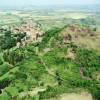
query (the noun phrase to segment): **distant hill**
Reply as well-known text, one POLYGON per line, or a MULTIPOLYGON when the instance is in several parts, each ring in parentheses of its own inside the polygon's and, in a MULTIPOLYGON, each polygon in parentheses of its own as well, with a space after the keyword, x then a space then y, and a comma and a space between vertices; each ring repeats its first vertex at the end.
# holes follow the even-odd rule
POLYGON ((0 6, 0 10, 28 10, 39 9, 43 9, 41 10, 46 9, 46 10, 51 9, 61 9, 74 10, 87 11, 89 11, 100 12, 100 4, 96 4, 98 5, 42 5, 40 6, 34 5, 20 6, 22 5, 16 6, 0 6))

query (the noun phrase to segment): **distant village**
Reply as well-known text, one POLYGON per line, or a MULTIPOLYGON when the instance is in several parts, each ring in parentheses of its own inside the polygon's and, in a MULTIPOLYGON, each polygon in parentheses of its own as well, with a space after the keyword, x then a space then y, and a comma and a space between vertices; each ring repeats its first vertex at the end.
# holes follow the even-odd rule
POLYGON ((19 42, 16 44, 18 48, 19 47, 21 46, 19 45, 24 45, 30 42, 31 43, 41 42, 42 38, 41 38, 43 34, 43 32, 38 29, 40 28, 35 27, 34 23, 35 25, 35 23, 31 21, 27 21, 29 22, 26 22, 23 24, 19 26, 15 25, 12 25, 12 26, 8 28, 9 27, 4 27, 4 29, 6 29, 10 31, 12 32, 10 33, 17 34, 25 33, 26 35, 22 40, 21 38, 21 42, 19 42))

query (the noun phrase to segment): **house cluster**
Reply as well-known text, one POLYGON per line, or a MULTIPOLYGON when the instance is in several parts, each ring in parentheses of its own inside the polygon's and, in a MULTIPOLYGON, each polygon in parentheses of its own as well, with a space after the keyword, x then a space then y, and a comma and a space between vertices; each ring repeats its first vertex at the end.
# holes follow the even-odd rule
POLYGON ((17 47, 21 47, 19 46, 24 45, 30 42, 33 43, 39 42, 43 39, 41 38, 43 34, 43 32, 37 29, 34 25, 34 23, 33 23, 29 21, 30 22, 27 22, 23 24, 20 26, 18 26, 14 25, 10 27, 11 32, 15 34, 25 33, 27 35, 21 40, 21 44, 20 42, 17 43, 17 47))
POLYGON ((37 29, 35 28, 33 24, 29 22, 28 24, 28 22, 24 24, 19 27, 13 26, 12 28, 11 26, 11 31, 15 34, 22 33, 26 33, 26 35, 25 40, 29 42, 30 41, 31 42, 35 42, 39 41, 39 40, 43 34, 43 32, 41 32, 37 29))

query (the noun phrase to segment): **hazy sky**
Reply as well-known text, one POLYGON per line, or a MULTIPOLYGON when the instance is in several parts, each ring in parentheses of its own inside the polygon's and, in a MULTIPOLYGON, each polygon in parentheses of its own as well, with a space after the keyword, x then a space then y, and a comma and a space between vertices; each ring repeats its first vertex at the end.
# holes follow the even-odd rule
POLYGON ((100 0, 0 0, 0 6, 9 6, 14 5, 12 6, 23 5, 48 5, 51 4, 49 5, 56 4, 100 4, 100 0))

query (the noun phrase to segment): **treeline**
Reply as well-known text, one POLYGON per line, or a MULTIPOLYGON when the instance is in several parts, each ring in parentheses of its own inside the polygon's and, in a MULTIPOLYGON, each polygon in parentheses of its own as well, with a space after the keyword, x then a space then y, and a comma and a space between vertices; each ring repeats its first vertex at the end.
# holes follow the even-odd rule
POLYGON ((11 47, 16 46, 16 39, 15 38, 11 36, 11 32, 10 31, 6 31, 3 36, 2 34, 0 37, 0 49, 3 50, 13 48, 11 47))
POLYGON ((26 35, 26 33, 13 34, 11 31, 6 31, 8 30, 5 31, 1 33, 0 34, 0 50, 4 50, 9 49, 15 46, 16 46, 17 42, 21 42, 21 38, 22 40, 26 35))
POLYGON ((54 28, 50 30, 49 30, 44 33, 42 41, 39 45, 40 48, 48 47, 47 46, 49 42, 52 37, 56 37, 54 38, 58 37, 58 33, 59 33, 65 28, 54 28))

